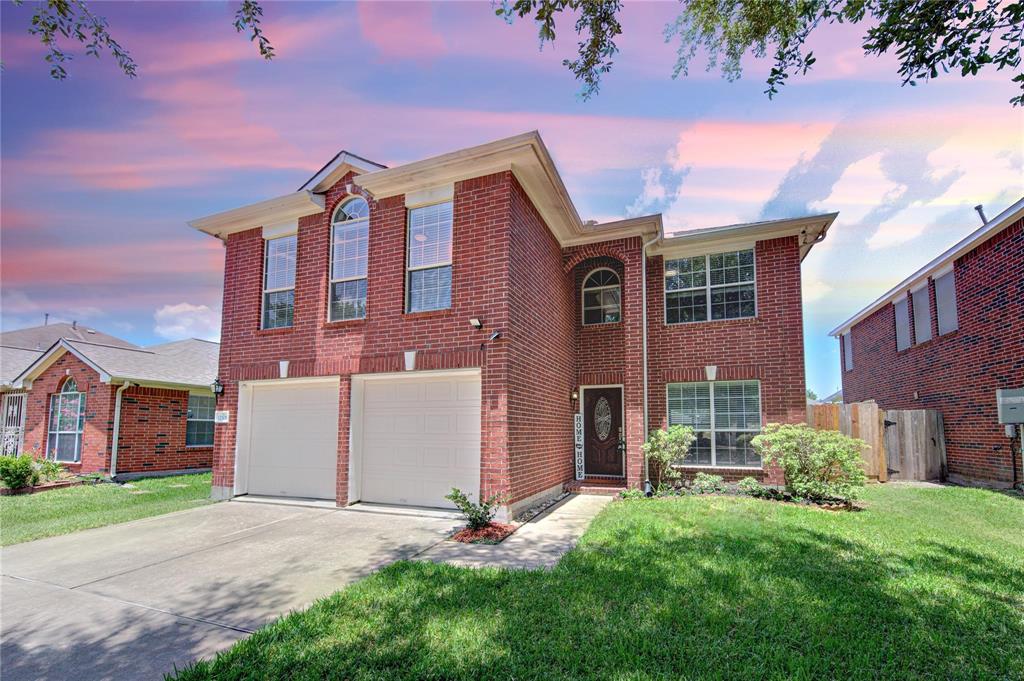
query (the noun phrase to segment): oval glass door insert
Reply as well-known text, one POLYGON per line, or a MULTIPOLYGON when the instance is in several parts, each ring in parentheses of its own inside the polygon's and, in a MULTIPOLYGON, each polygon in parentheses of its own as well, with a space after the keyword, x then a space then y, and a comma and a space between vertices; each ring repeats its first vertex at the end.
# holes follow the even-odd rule
POLYGON ((599 440, 603 441, 607 439, 611 431, 612 423, 612 415, 610 405, 606 398, 602 396, 596 402, 594 409, 594 420, 596 433, 599 440))

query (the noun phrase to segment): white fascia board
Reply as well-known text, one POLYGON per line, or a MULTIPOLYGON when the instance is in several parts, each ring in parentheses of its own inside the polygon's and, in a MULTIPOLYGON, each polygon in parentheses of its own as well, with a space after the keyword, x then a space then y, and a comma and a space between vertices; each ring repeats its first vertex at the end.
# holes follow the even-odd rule
POLYGON ((102 383, 110 383, 112 378, 109 374, 82 353, 77 350, 62 338, 53 345, 30 365, 17 377, 11 383, 16 388, 31 388, 33 381, 59 359, 64 353, 69 352, 98 374, 102 383))
POLYGON ((952 270, 956 260, 1024 217, 1024 198, 1021 198, 994 218, 958 242, 927 264, 902 281, 870 304, 829 332, 829 336, 835 336, 844 328, 851 328, 872 314, 901 293, 927 279, 941 276, 952 270))
POLYGON ((224 238, 229 234, 261 227, 265 225, 273 225, 293 221, 299 218, 323 212, 325 205, 325 196, 306 191, 301 191, 193 220, 188 223, 193 228, 219 238, 224 238))
POLYGON ((378 171, 386 168, 386 166, 374 163, 346 151, 341 151, 327 164, 305 183, 297 191, 310 191, 316 193, 324 192, 332 186, 349 170, 354 170, 358 174, 363 174, 378 171))
POLYGON ((703 254, 720 250, 738 249, 756 242, 789 236, 801 236, 801 259, 805 256, 814 243, 821 240, 829 227, 837 217, 838 213, 829 213, 813 216, 731 225, 693 230, 666 237, 652 247, 649 251, 652 255, 662 255, 667 258, 684 256, 688 254, 703 254))

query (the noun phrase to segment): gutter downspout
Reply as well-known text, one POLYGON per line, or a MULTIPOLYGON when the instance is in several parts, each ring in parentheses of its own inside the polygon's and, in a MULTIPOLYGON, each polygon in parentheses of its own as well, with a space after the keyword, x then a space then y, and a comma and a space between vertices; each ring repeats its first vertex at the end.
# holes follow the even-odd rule
MULTIPOLYGON (((643 443, 647 440, 649 431, 648 380, 648 313, 647 290, 647 248, 661 239, 661 235, 659 234, 649 241, 644 243, 642 247, 642 322, 643 326, 642 330, 643 400, 643 443)), ((643 474, 645 491, 649 484, 649 475, 647 458, 643 457, 643 474)))
POLYGON ((117 461, 119 437, 122 396, 123 392, 128 388, 132 386, 132 382, 126 381, 117 389, 115 396, 115 406, 114 411, 110 469, 109 473, 111 480, 117 475, 117 461))

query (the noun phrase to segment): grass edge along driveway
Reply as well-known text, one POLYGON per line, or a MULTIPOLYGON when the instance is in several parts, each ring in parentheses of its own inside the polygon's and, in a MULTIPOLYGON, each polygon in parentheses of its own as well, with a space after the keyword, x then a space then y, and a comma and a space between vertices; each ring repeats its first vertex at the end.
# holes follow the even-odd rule
POLYGON ((211 475, 207 473, 141 479, 133 481, 127 486, 110 483, 72 487, 33 494, 0 497, 0 545, 9 545, 42 538, 66 534, 80 530, 114 524, 191 508, 213 502, 210 498, 211 475))
POLYGON ((577 547, 550 571, 475 570, 403 561, 261 630, 214 659, 177 672, 178 680, 268 678, 493 678, 497 679, 718 677, 725 678, 1020 678, 1024 670, 1024 499, 980 489, 890 486, 870 486, 861 512, 844 513, 736 497, 690 497, 613 503, 596 519, 577 547))

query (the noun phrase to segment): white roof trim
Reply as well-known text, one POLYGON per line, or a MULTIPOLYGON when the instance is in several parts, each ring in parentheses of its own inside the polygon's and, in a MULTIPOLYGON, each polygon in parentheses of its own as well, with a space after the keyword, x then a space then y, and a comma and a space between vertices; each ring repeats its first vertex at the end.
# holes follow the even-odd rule
POLYGON ((649 253, 669 257, 688 254, 696 249, 705 252, 718 248, 724 249, 746 247, 752 242, 796 235, 801 236, 801 260, 805 257, 814 244, 824 239, 827 232, 839 213, 827 213, 818 215, 722 226, 684 231, 662 239, 650 249, 649 253))
POLYGON ((33 381, 59 359, 65 352, 70 352, 76 357, 99 375, 101 383, 110 383, 112 377, 95 363, 72 346, 64 339, 60 339, 31 364, 12 381, 12 387, 30 389, 33 381))
POLYGON ((342 150, 334 158, 298 189, 298 191, 311 191, 316 193, 325 191, 335 184, 350 168, 360 174, 374 172, 387 167, 342 150))
POLYGON ((302 217, 323 212, 325 208, 325 197, 308 191, 300 191, 295 193, 255 203, 190 221, 189 225, 198 230, 223 239, 229 234, 269 225, 274 225, 295 220, 302 217))
POLYGON ((952 270, 956 260, 1019 220, 1024 217, 1024 198, 1021 198, 994 218, 955 244, 937 257, 892 288, 869 305, 830 331, 829 335, 834 337, 844 330, 849 329, 882 307, 887 303, 924 280, 938 277, 952 270))

